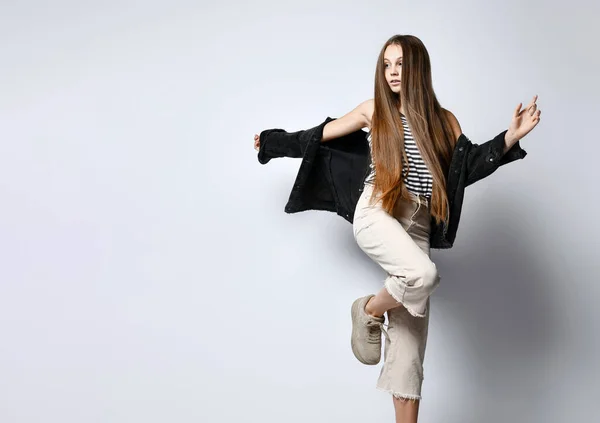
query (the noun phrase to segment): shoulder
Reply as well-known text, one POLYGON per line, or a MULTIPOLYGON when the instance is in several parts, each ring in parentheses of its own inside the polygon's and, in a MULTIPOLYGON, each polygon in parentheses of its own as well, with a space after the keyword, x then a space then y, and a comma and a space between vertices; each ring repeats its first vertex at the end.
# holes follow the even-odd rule
POLYGON ((458 121, 455 115, 450 111, 446 109, 442 108, 443 111, 453 131, 456 140, 461 135, 462 131, 462 130, 458 121))

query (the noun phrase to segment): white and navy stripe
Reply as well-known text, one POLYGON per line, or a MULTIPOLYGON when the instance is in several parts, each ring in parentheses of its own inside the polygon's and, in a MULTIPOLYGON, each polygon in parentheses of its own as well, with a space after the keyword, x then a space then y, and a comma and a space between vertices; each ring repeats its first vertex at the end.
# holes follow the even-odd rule
MULTIPOLYGON (((405 116, 401 115, 404 131, 404 135, 405 151, 409 166, 407 166, 405 161, 403 169, 404 178, 403 178, 408 190, 418 195, 423 195, 431 199, 432 191, 433 179, 425 163, 415 142, 409 127, 405 116), (407 167, 410 169, 406 172, 407 167)), ((365 183, 373 184, 375 173, 374 163, 371 160, 371 171, 366 179, 365 183)), ((370 130, 368 136, 369 147, 372 148, 371 135, 370 130)))

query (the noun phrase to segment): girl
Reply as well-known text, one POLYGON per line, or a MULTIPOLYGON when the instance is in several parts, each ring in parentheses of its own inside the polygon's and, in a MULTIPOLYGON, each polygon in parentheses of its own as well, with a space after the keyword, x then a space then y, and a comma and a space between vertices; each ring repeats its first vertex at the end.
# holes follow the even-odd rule
MULTIPOLYGON (((441 107, 433 90, 429 55, 421 40, 412 35, 395 35, 384 44, 377 59, 374 99, 367 100, 345 115, 326 124, 323 128, 321 143, 339 138, 365 127, 369 128, 369 172, 354 212, 353 223, 354 237, 361 249, 387 272, 387 276, 380 291, 354 300, 351 309, 352 324, 351 347, 356 358, 364 364, 375 365, 381 360, 381 333, 385 334, 384 362, 377 383, 377 388, 392 394, 397 422, 417 422, 423 376, 423 366, 430 309, 430 296, 440 283, 440 276, 436 266, 430 257, 430 238, 432 223, 449 222, 451 205, 463 199, 455 199, 456 189, 447 190, 450 169, 460 169, 454 149, 462 132, 456 117, 449 111, 441 107), (387 314, 387 331, 383 326, 387 314)), ((521 102, 514 111, 509 129, 503 133, 501 155, 510 150, 522 158, 526 153, 515 153, 517 143, 539 123, 541 111, 536 106, 537 95, 523 111, 521 102)), ((482 161, 500 159, 490 147, 488 156, 480 152, 468 155, 471 165, 465 167, 471 181, 478 180, 477 169, 483 168, 482 161)), ((254 138, 254 148, 260 151, 261 139, 257 133, 254 138)))

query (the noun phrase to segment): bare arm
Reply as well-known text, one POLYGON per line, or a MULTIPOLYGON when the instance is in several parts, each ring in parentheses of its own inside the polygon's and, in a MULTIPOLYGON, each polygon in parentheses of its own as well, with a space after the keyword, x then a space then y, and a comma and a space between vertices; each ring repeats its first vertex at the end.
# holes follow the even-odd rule
POLYGON ((347 135, 348 134, 369 126, 373 109, 373 100, 371 99, 361 103, 354 109, 343 116, 328 123, 324 126, 323 131, 322 142, 324 142, 347 135))
MULTIPOLYGON (((327 123, 324 127, 321 141, 324 142, 343 136, 366 127, 370 127, 370 124, 373 113, 374 104, 373 99, 371 99, 361 103, 354 109, 343 116, 327 123)), ((260 152, 260 136, 257 134, 254 135, 254 149, 260 152)))

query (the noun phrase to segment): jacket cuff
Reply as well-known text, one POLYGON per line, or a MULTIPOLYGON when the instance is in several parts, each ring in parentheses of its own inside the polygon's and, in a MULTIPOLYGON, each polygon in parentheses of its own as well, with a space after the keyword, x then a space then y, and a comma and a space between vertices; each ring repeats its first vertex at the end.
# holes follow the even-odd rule
POLYGON ((298 141, 299 135, 302 131, 298 131, 294 133, 289 133, 283 129, 279 128, 263 130, 260 134, 259 139, 260 144, 258 154, 258 161, 262 164, 268 163, 272 158, 289 157, 302 157, 303 145, 298 141))
POLYGON ((522 149, 520 145, 520 141, 517 141, 500 159, 499 165, 503 165, 511 162, 516 160, 524 158, 527 154, 526 150, 522 149))
POLYGON ((509 163, 515 160, 524 158, 527 154, 527 152, 521 148, 519 140, 504 154, 505 140, 505 134, 507 133, 508 129, 498 134, 491 142, 485 158, 486 162, 495 163, 499 166, 509 163))
POLYGON ((508 130, 504 130, 495 137, 490 144, 489 149, 486 154, 485 159, 488 162, 492 162, 499 163, 502 158, 504 154, 505 140, 505 135, 508 130))
POLYGON ((503 165, 524 157, 527 153, 517 143, 504 155, 505 140, 505 136, 508 130, 504 130, 498 134, 492 139, 480 145, 476 144, 472 144, 468 153, 466 161, 467 174, 466 187, 488 176, 503 165))

